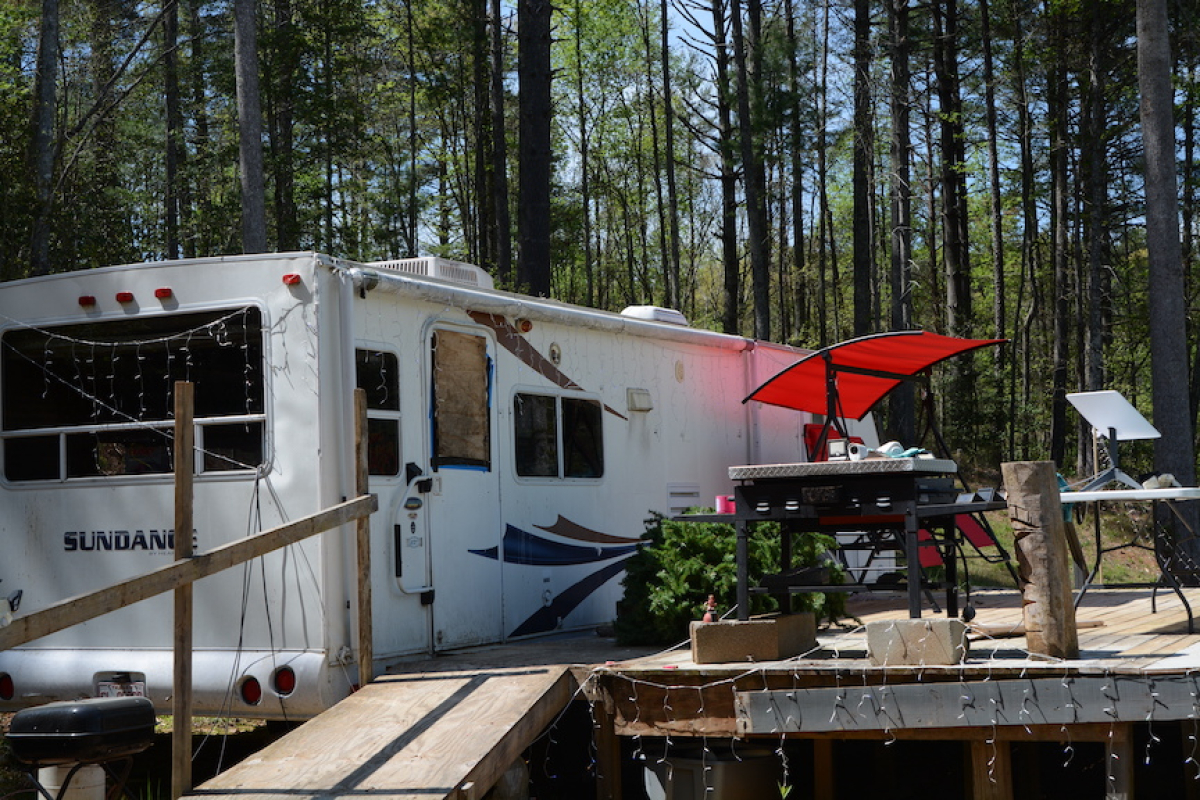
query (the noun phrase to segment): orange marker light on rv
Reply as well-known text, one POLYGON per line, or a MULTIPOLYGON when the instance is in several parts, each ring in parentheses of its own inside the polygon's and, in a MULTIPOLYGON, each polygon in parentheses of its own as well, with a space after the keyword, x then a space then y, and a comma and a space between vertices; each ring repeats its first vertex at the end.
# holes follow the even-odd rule
POLYGON ((115 298, 118 303, 131 303, 134 299, 133 292, 123 291, 116 294, 115 298))

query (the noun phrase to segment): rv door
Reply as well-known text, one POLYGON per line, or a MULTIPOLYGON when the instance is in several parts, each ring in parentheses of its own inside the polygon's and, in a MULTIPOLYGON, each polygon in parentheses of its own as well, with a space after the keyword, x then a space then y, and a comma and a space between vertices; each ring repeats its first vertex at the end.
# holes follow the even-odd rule
POLYGON ((430 332, 426 350, 430 385, 429 438, 432 479, 428 496, 429 541, 433 590, 432 605, 434 648, 445 649, 502 640, 502 588, 500 550, 503 530, 500 502, 494 399, 495 367, 495 345, 491 335, 474 328, 437 327, 430 332))

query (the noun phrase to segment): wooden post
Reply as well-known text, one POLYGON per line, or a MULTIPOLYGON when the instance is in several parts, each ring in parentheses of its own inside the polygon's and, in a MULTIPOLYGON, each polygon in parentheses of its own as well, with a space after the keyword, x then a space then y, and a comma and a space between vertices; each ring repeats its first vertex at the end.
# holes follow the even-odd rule
POLYGON ((1121 723, 1112 725, 1109 739, 1106 745, 1106 800, 1130 800, 1134 797, 1132 725, 1127 723, 1121 723))
MULTIPOLYGON (((372 629, 373 625, 370 553, 370 517, 359 518, 356 525, 357 583, 358 591, 358 670, 360 687, 369 684, 374 677, 372 629)), ((366 390, 358 388, 354 391, 355 427, 356 495, 361 496, 368 494, 368 431, 366 390)))
POLYGON ((824 738, 817 738, 812 740, 813 750, 813 794, 814 800, 834 800, 836 793, 836 774, 833 749, 835 744, 832 739, 824 738))
MULTIPOLYGON (((171 797, 177 800, 191 789, 192 776, 191 745, 192 711, 193 583, 187 583, 174 590, 174 645, 172 763, 172 778, 171 797)), ((174 385, 174 512, 174 552, 176 560, 191 559, 193 552, 194 399, 194 384, 178 380, 174 385)))
POLYGON ((969 745, 970 749, 973 793, 973 800, 1013 800, 1013 791, 1010 742, 1003 740, 994 740, 990 742, 983 740, 972 740, 969 745))
POLYGON ((1071 588, 1070 565, 1062 509, 1053 462, 1009 462, 1001 465, 1009 512, 1014 532, 1027 645, 1029 652, 1057 658, 1078 658, 1079 648, 1071 588))
POLYGON ((622 800, 622 785, 620 740, 615 731, 611 697, 606 691, 601 693, 599 698, 592 701, 591 706, 593 721, 594 744, 596 749, 596 797, 600 800, 622 800))

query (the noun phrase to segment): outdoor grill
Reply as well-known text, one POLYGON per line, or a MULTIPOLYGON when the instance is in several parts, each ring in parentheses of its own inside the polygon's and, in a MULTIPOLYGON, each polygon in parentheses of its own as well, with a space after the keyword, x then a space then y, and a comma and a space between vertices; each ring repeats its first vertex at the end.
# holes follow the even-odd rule
POLYGON ((13 755, 20 761, 31 766, 42 767, 72 764, 96 764, 129 757, 146 749, 152 744, 155 722, 154 708, 150 700, 143 697, 118 697, 56 702, 20 711, 12 718, 7 736, 13 755))

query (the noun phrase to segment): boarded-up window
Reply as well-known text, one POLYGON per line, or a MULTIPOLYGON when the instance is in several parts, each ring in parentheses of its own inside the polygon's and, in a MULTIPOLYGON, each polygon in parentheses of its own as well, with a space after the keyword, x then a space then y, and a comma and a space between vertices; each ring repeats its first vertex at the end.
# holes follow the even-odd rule
POLYGON ((433 466, 470 466, 490 469, 490 408, 491 371, 485 338, 479 336, 449 331, 438 331, 434 334, 432 346, 433 439, 434 443, 433 466))

